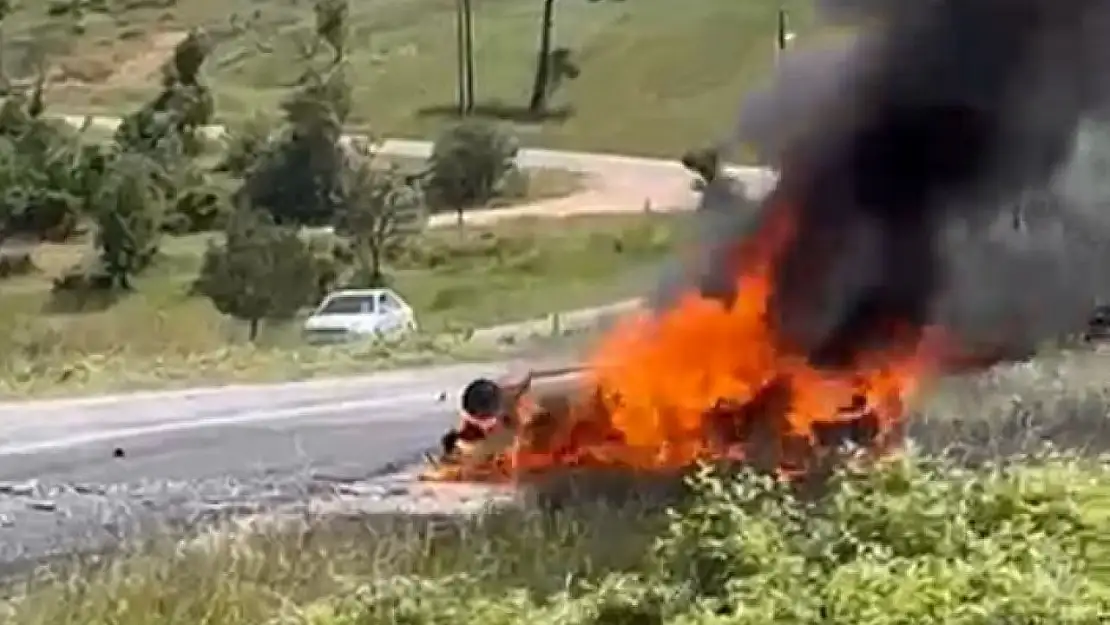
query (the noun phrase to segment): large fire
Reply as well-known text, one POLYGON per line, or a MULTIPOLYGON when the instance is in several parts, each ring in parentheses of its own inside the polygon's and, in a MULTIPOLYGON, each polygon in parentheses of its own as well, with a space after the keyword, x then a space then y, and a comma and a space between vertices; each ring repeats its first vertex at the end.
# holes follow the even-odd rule
POLYGON ((1100 190, 1062 191, 1084 118, 1105 119, 1110 90, 1104 71, 1108 3, 1031 0, 938 0, 930 2, 829 2, 860 18, 844 54, 785 55, 777 85, 761 107, 745 107, 745 128, 767 127, 761 146, 782 174, 751 235, 738 224, 723 225, 703 242, 708 252, 727 242, 729 252, 695 269, 700 286, 661 312, 630 318, 603 340, 587 363, 569 406, 554 406, 528 383, 470 387, 486 398, 444 442, 445 457, 428 476, 443 479, 507 479, 562 466, 625 467, 640 470, 678 469, 701 459, 734 459, 789 475, 806 474, 847 440, 878 454, 898 445, 912 398, 930 378, 954 369, 991 363, 952 352, 953 345, 995 341, 1007 345, 1007 358, 1070 329, 1096 297, 1105 293, 1100 190), (1010 320, 982 302, 989 298, 1019 307, 1010 320), (952 245, 949 233, 975 234, 986 244, 952 245), (701 295, 706 287, 718 291, 722 280, 735 287, 729 297, 701 295), (1043 205, 1043 215, 1022 226, 1026 206, 1043 205), (1014 224, 1012 237, 994 232, 1000 219, 1014 224), (928 325, 943 319, 952 338, 928 325))
POLYGON ((867 354, 848 370, 823 370, 812 366, 802 354, 791 353, 778 340, 769 310, 773 268, 794 232, 794 215, 789 203, 772 203, 762 227, 737 247, 736 299, 730 305, 692 293, 664 313, 635 315, 623 321, 602 341, 585 367, 579 387, 562 415, 539 405, 526 383, 507 390, 501 415, 464 415, 467 428, 480 432, 429 471, 426 477, 439 480, 509 480, 540 471, 569 466, 621 467, 638 470, 677 470, 701 460, 724 459, 751 463, 790 476, 804 473, 823 452, 849 441, 879 454, 900 444, 907 404, 923 382, 952 361, 939 332, 927 328, 905 333, 910 339, 867 354))

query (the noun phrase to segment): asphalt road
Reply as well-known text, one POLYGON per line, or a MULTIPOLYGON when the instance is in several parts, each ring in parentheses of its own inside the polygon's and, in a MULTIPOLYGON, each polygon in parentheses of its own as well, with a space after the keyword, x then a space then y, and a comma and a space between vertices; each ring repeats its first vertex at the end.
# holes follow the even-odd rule
POLYGON ((255 512, 302 502, 378 478, 416 460, 423 451, 434 448, 444 428, 455 421, 459 390, 473 377, 503 373, 498 365, 460 365, 385 373, 361 378, 17 403, 0 403, 0 570, 62 552, 98 548, 158 527, 190 526, 205 518, 255 512))

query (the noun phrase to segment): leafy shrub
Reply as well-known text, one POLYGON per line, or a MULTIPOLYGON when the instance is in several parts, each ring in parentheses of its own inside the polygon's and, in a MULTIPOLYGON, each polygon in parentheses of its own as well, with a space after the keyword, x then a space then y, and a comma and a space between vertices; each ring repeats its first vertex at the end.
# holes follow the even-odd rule
POLYGON ((324 225, 334 222, 338 201, 342 196, 343 175, 349 154, 340 142, 342 126, 350 107, 350 87, 342 66, 335 66, 323 74, 309 72, 300 86, 283 101, 284 124, 271 140, 266 141, 245 171, 240 196, 249 204, 269 211, 277 223, 288 225, 324 225))
POLYGON ((258 159, 266 150, 276 133, 276 123, 268 118, 256 115, 237 127, 231 129, 225 141, 225 148, 223 158, 216 169, 238 177, 244 176, 258 159))
POLYGON ((155 160, 141 153, 131 152, 122 154, 113 161, 95 194, 92 215, 97 223, 95 245, 103 268, 122 290, 132 290, 132 278, 147 269, 157 255, 166 211, 166 195, 160 187, 163 171, 155 160))
POLYGON ((372 580, 313 612, 331 618, 320 623, 402 622, 425 625, 453 623, 628 625, 856 625, 1045 624, 1096 625, 1110 609, 1110 594, 1091 577, 1092 543, 1098 532, 1079 512, 1079 487, 1107 471, 1058 457, 1040 466, 997 466, 975 471, 908 456, 873 466, 856 465, 837 472, 821 489, 803 491, 750 471, 726 477, 707 467, 690 478, 690 499, 670 512, 671 523, 659 536, 645 569, 580 578, 569 576, 561 589, 541 595, 520 586, 501 586, 493 593, 477 572, 435 578, 396 576, 372 580))
POLYGON ((352 146, 351 156, 343 173, 343 192, 335 222, 336 232, 348 236, 358 265, 356 276, 358 286, 373 287, 385 286, 390 280, 386 274, 391 250, 403 249, 425 230, 428 216, 423 190, 416 180, 396 166, 381 168, 374 166, 373 161, 375 155, 370 145, 352 146))
POLYGON ((0 109, 0 222, 6 234, 31 235, 42 240, 63 241, 75 232, 82 203, 82 179, 86 165, 84 158, 85 151, 78 147, 77 134, 70 128, 60 128, 57 124, 37 118, 37 99, 20 92, 6 99, 0 109))
POLYGON ((1083 472, 1066 462, 1053 469, 997 467, 975 472, 947 465, 904 458, 874 468, 841 470, 833 479, 827 494, 814 501, 803 501, 771 479, 747 473, 730 480, 703 473, 694 478, 695 503, 683 511, 657 545, 657 568, 665 581, 689 587, 704 599, 698 611, 727 616, 721 622, 822 624, 965 623, 1096 623, 1110 606, 1106 593, 1089 578, 1087 555, 1094 531, 1079 513, 1071 483, 1083 472))
POLYGON ((226 190, 212 184, 203 184, 182 189, 174 199, 162 226, 163 230, 175 234, 187 234, 208 232, 222 228, 225 224, 231 208, 226 190))
POLYGON ((223 242, 210 241, 203 257, 201 270, 193 286, 193 291, 208 298, 221 313, 246 322, 249 327, 249 339, 256 340, 262 320, 284 321, 292 318, 302 307, 311 304, 319 289, 318 262, 308 244, 295 229, 276 225, 267 212, 243 206, 230 217, 223 242))
POLYGON ((484 205, 495 196, 505 176, 515 169, 515 161, 519 148, 516 139, 497 125, 487 121, 474 119, 462 122, 445 130, 435 141, 425 182, 429 199, 433 207, 442 210, 452 210, 457 212, 461 224, 463 211, 467 208, 484 205))

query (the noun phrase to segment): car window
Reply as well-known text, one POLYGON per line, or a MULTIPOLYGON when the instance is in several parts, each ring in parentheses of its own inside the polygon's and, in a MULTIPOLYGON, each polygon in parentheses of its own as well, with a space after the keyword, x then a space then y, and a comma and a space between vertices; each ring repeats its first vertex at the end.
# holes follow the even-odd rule
POLYGON ((327 300, 323 306, 317 311, 316 315, 322 315, 343 314, 347 315, 354 314, 369 314, 375 312, 375 298, 368 296, 338 296, 327 300))
POLYGON ((401 304, 396 297, 388 293, 383 293, 378 295, 378 301, 379 309, 383 311, 395 311, 401 309, 401 304))

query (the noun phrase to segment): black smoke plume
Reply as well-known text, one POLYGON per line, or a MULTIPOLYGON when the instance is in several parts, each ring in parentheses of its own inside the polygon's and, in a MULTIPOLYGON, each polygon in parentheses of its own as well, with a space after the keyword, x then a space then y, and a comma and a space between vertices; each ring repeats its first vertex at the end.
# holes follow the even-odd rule
POLYGON ((816 365, 849 366, 869 349, 917 339, 921 329, 939 323, 967 346, 1022 352, 1043 340, 1081 328, 1096 301, 1110 292, 1110 192, 1090 170, 1098 153, 1110 153, 1110 145, 1099 129, 1110 91, 1110 1, 1095 0, 823 0, 820 8, 840 20, 860 20, 859 35, 836 52, 787 53, 773 87, 750 98, 740 114, 739 134, 780 170, 779 185, 763 204, 755 225, 720 208, 704 211, 716 216, 707 242, 708 260, 696 269, 696 280, 707 294, 727 299, 737 268, 733 249, 765 220, 782 211, 790 211, 797 231, 778 262, 773 302, 774 320, 784 344, 808 355, 816 365))

